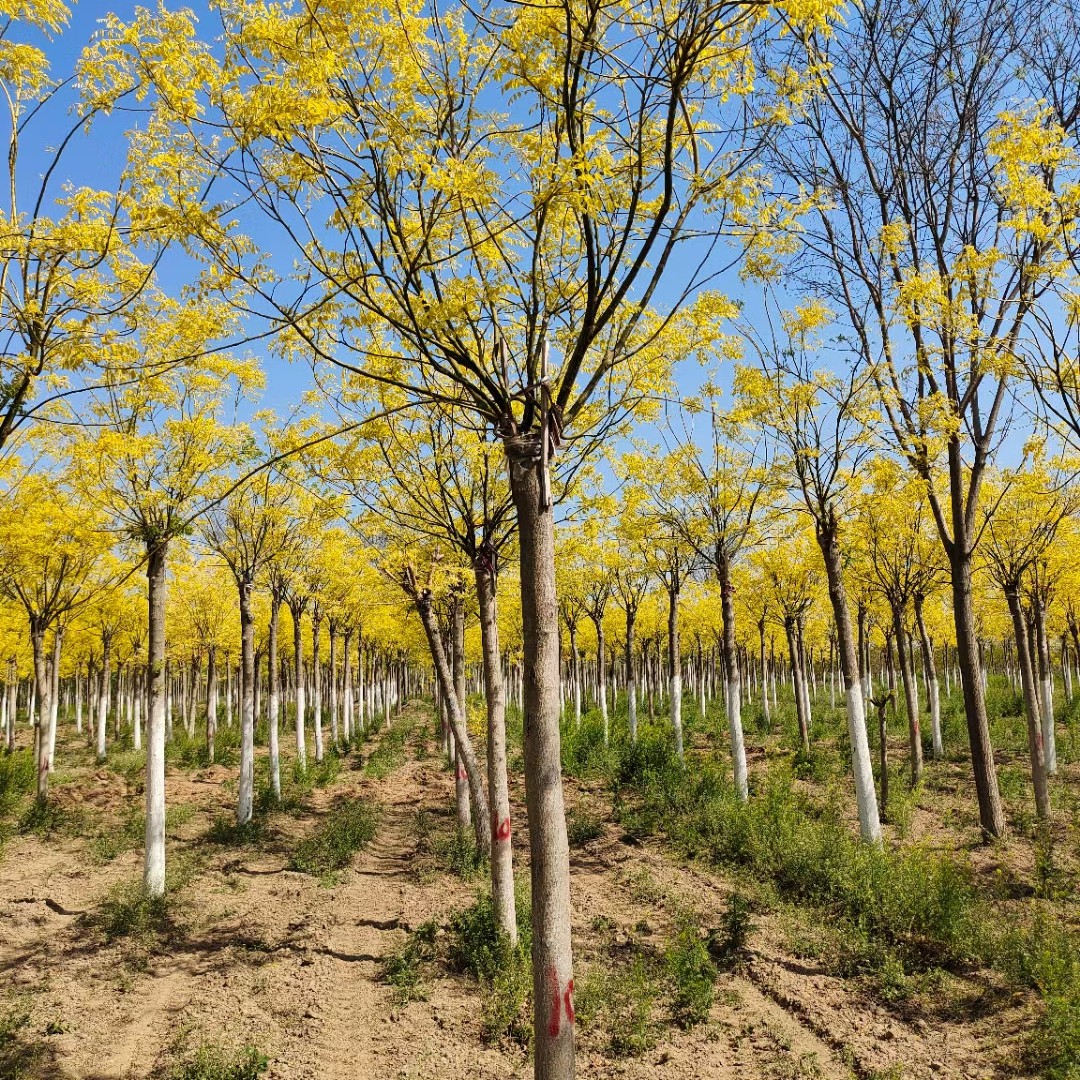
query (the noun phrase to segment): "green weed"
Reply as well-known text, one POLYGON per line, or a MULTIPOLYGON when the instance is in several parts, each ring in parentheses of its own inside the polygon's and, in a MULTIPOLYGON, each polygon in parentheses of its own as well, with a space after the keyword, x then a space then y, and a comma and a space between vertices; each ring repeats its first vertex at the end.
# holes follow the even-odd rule
POLYGON ((530 1004, 532 993, 532 976, 530 958, 531 929, 529 919, 529 899, 519 893, 516 904, 518 940, 516 947, 498 930, 493 903, 489 894, 481 894, 471 906, 451 916, 449 931, 449 959, 452 967, 477 979, 482 986, 482 1017, 485 1040, 494 1043, 507 1041, 526 1049, 531 1045, 532 1031, 530 1004))
POLYGON ((26 1030, 31 1020, 31 1012, 18 997, 8 1000, 0 1010, 0 1076, 8 1080, 27 1080, 40 1075, 40 1069, 46 1048, 39 1040, 27 1037, 26 1030))
POLYGON ((364 768, 366 774, 376 779, 383 779, 406 762, 406 744, 411 728, 404 724, 400 724, 387 731, 367 758, 364 768))
POLYGON ((32 834, 48 838, 60 835, 74 837, 83 836, 89 825, 88 815, 82 807, 61 804, 54 799, 34 801, 19 820, 18 829, 21 834, 32 834))
POLYGON ((254 815, 243 825, 238 824, 235 813, 223 814, 215 815, 206 834, 206 840, 211 843, 225 847, 258 847, 265 843, 269 836, 269 828, 265 817, 261 814, 254 815))
POLYGON ((568 814, 566 820, 568 841, 571 848, 582 847, 603 835, 603 823, 600 818, 581 810, 575 809, 568 814))
POLYGON ((708 945, 709 951, 717 961, 727 967, 734 967, 744 957, 754 927, 751 901, 742 893, 736 892, 731 895, 720 927, 710 932, 708 945))
POLYGON ((325 879, 346 867, 357 852, 374 838, 378 817, 376 807, 362 799, 350 799, 333 809, 315 831, 298 845, 291 859, 292 869, 325 879))
POLYGON ((165 1074, 165 1080, 254 1080, 268 1069, 268 1059, 254 1047, 248 1046, 241 1049, 226 1049, 216 1044, 204 1043, 191 1050, 180 1050, 180 1059, 165 1074))
POLYGON ((409 937, 403 946, 390 955, 383 963, 382 980, 392 987, 394 1000, 398 1004, 427 999, 427 988, 424 981, 424 967, 435 958, 434 945, 437 927, 432 921, 417 928, 409 937))
POLYGON ((676 1022, 683 1028, 689 1028, 707 1020, 714 1000, 717 972, 705 940, 700 936, 696 922, 691 915, 683 915, 678 920, 675 936, 665 951, 664 965, 672 987, 672 1012, 676 1022))
POLYGON ((582 980, 575 1001, 577 1018, 584 1030, 593 1030, 601 1037, 606 1050, 616 1057, 637 1056, 648 1050, 655 1042, 656 1028, 653 1013, 659 990, 654 964, 642 955, 636 955, 630 963, 621 965, 604 964, 590 969, 582 980))
POLYGON ((36 784, 36 768, 32 751, 27 748, 7 753, 0 754, 0 816, 13 812, 21 799, 34 791, 36 784))

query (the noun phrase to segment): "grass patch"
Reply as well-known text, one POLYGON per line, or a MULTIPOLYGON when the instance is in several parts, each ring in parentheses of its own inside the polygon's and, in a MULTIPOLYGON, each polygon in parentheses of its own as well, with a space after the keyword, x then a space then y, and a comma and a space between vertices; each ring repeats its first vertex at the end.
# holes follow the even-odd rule
POLYGON ((393 988, 393 998, 396 1004, 405 1004, 411 1001, 427 999, 427 988, 424 977, 425 969, 429 963, 435 959, 435 941, 438 927, 430 920, 412 932, 403 946, 384 960, 382 971, 382 981, 393 988))
POLYGON ((238 1049, 227 1049, 212 1043, 203 1043, 192 1049, 174 1047, 174 1052, 179 1058, 164 1074, 164 1080, 254 1080, 268 1069, 268 1059, 253 1046, 248 1046, 238 1049))
POLYGON ((36 768, 32 751, 28 749, 20 749, 12 752, 0 754, 0 815, 6 815, 14 812, 21 800, 35 790, 36 782, 36 768))
POLYGON ((8 1080, 25 1080, 40 1075, 39 1068, 45 1053, 45 1048, 39 1040, 26 1037, 32 1013, 22 1000, 17 998, 7 1001, 0 1010, 0 1076, 8 1080))
POLYGON ((1033 1073, 1049 1080, 1076 1080, 1080 1075, 1080 935, 1040 909, 1028 926, 1007 929, 993 945, 997 963, 1014 982, 1035 989, 1042 996, 1042 1011, 1027 1042, 1026 1051, 1027 1062, 1033 1073))
POLYGON ((406 762, 406 744, 412 729, 410 724, 401 723, 386 731, 368 757, 364 765, 364 773, 376 779, 383 779, 406 762))
POLYGON ((629 829, 645 834, 662 832, 686 855, 745 870, 756 880, 770 882, 781 896, 825 910, 896 952, 907 964, 961 963, 972 957, 975 896, 969 869, 956 859, 916 846, 903 850, 865 845, 852 833, 836 801, 817 802, 796 787, 789 769, 774 765, 748 802, 738 800, 725 762, 712 758, 697 758, 692 769, 684 768, 674 755, 666 730, 644 732, 636 747, 622 746, 613 782, 619 792, 617 814, 629 829))
POLYGON ((56 836, 78 837, 84 835, 89 826, 89 817, 82 807, 61 804, 54 799, 34 800, 19 820, 18 831, 24 835, 31 834, 50 839, 56 836))
POLYGON ((463 829, 455 823, 450 829, 441 826, 441 821, 422 808, 414 814, 410 822, 410 832, 416 844, 416 853, 424 872, 440 870, 453 874, 468 882, 479 877, 488 864, 488 860, 477 848, 474 835, 471 830, 463 829))
POLYGON ((714 1002, 718 970, 711 954, 712 938, 701 933, 699 917, 686 909, 676 914, 674 931, 662 947, 644 943, 638 934, 650 932, 641 924, 628 936, 616 935, 616 923, 601 918, 597 927, 611 935, 600 958, 586 970, 576 997, 577 1016, 584 1032, 597 1041, 597 1049, 612 1057, 637 1057, 651 1048, 664 1024, 673 1023, 686 1030, 707 1021, 714 1002))
POLYGON ((604 830, 603 821, 598 817, 580 809, 573 809, 567 816, 566 821, 568 842, 571 848, 578 848, 583 847, 602 836, 604 830))
POLYGON ((638 1056, 655 1044, 657 1025, 652 1014, 660 992, 656 977, 656 965, 643 955, 638 954, 628 963, 621 965, 602 964, 588 971, 575 998, 576 1018, 586 1031, 592 1031, 598 1036, 605 1051, 616 1057, 638 1056))
POLYGON ((743 893, 735 892, 731 896, 720 927, 710 931, 707 948, 716 961, 726 968, 733 968, 743 959, 746 953, 749 940, 754 928, 751 901, 743 893))
POLYGON ((174 932, 180 927, 177 918, 177 899, 175 893, 167 889, 163 895, 155 897, 148 894, 140 881, 118 885, 112 889, 89 919, 90 925, 101 932, 107 942, 112 942, 120 938, 134 939, 151 947, 167 934, 174 932))
POLYGON ((449 931, 449 961, 453 969, 471 976, 481 985, 483 1034, 486 1041, 495 1044, 511 1044, 528 1051, 532 1041, 532 975, 530 958, 531 936, 529 898, 519 889, 516 901, 518 943, 512 946, 508 937, 498 930, 491 894, 480 894, 471 906, 451 916, 449 931))
POLYGON ((347 866, 358 851, 373 839, 377 826, 377 810, 371 803, 361 799, 351 799, 334 808, 312 834, 299 843, 290 861, 293 869, 330 881, 332 876, 347 866))
POLYGON ((263 815, 257 813, 242 826, 237 822, 235 814, 220 813, 215 815, 205 835, 208 842, 225 847, 242 847, 259 846, 265 843, 269 836, 268 823, 263 815))

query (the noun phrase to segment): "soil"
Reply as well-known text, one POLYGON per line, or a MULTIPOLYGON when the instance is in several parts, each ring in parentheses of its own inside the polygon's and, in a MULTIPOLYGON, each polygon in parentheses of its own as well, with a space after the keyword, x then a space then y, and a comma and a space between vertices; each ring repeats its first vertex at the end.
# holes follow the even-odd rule
MULTIPOLYGON (((400 1080, 528 1077, 532 1066, 520 1046, 485 1044, 480 989, 474 981, 437 966, 426 975, 426 999, 400 1004, 383 978, 382 962, 404 944, 410 931, 431 919, 444 928, 452 912, 471 903, 483 881, 466 881, 433 863, 417 836, 418 810, 440 829, 452 828, 453 775, 443 769, 432 738, 412 738, 406 760, 380 779, 357 767, 373 746, 347 758, 334 782, 310 794, 296 813, 275 813, 262 843, 226 845, 207 840, 216 815, 229 815, 235 803, 235 768, 168 769, 167 804, 193 808, 168 836, 169 865, 186 869, 172 929, 150 943, 107 939, 93 917, 114 889, 139 880, 142 854, 134 844, 111 859, 100 857, 87 835, 18 835, 8 839, 0 859, 0 962, 8 1009, 25 1017, 9 1036, 8 1075, 93 1080, 162 1076, 192 1045, 255 1046, 268 1060, 267 1076, 292 1080, 400 1080), (338 877, 326 882, 289 869, 289 853, 337 802, 358 796, 374 800, 382 810, 375 838, 338 877)), ((1030 1022, 1033 1000, 1007 993, 984 971, 955 975, 912 1000, 893 1005, 857 977, 841 977, 802 946, 816 928, 803 914, 778 910, 756 914, 744 960, 721 976, 709 1020, 687 1031, 666 1023, 639 1056, 616 1056, 598 1035, 580 1024, 579 1076, 674 1080, 739 1078, 984 1078, 1016 1075, 1015 1041, 1030 1022)), ((605 793, 568 781, 568 801, 603 820, 601 834, 572 852, 573 923, 578 983, 606 960, 613 943, 667 934, 679 910, 693 909, 704 927, 721 925, 735 884, 718 871, 678 861, 658 842, 638 842, 620 834, 605 793)), ((57 801, 115 829, 140 801, 138 779, 91 763, 80 742, 68 731, 57 753, 66 770, 56 788, 57 801)), ((515 870, 527 867, 521 784, 515 786, 515 870)))

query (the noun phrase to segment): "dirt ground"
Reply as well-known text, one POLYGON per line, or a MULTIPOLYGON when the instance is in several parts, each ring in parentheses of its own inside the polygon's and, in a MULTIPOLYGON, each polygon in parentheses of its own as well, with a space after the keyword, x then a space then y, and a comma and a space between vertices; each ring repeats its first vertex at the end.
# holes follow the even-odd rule
MULTIPOLYGON (((417 810, 447 829, 453 785, 430 738, 412 739, 406 759, 381 780, 356 767, 370 751, 348 758, 333 783, 312 793, 298 814, 275 814, 264 844, 231 845, 207 841, 215 816, 233 809, 235 769, 168 770, 168 806, 191 806, 169 837, 169 861, 186 867, 174 932, 141 950, 122 938, 108 943, 91 918, 111 889, 139 878, 142 852, 133 847, 111 858, 96 857, 87 837, 14 835, 0 855, 0 968, 8 1007, 22 1009, 26 1020, 13 1035, 27 1051, 11 1076, 100 1080, 164 1075, 185 1045, 256 1046, 267 1058, 270 1078, 390 1080, 527 1077, 531 1064, 519 1047, 485 1045, 478 985, 443 969, 429 975, 426 999, 399 1005, 382 976, 383 960, 403 945, 410 930, 431 919, 444 927, 452 911, 470 904, 481 885, 433 866, 418 850, 417 810), (378 803, 382 814, 375 839, 336 881, 327 883, 289 869, 289 852, 331 806, 360 793, 378 803)), ((580 1024, 579 1076, 719 1080, 723 1078, 982 1078, 1015 1075, 1013 1048, 1034 1007, 1027 996, 1006 994, 983 973, 949 977, 950 984, 894 1006, 867 991, 858 978, 840 978, 799 948, 814 926, 788 911, 756 916, 745 963, 721 977, 709 1021, 686 1032, 670 1024, 640 1057, 617 1057, 580 1024)), ((665 931, 678 909, 693 908, 706 926, 719 926, 733 886, 722 874, 676 861, 657 843, 639 843, 621 835, 603 793, 568 781, 568 801, 604 817, 603 834, 572 853, 573 926, 578 976, 604 961, 606 943, 665 931)), ((57 797, 113 822, 139 801, 137 778, 87 763, 65 775, 57 797)), ((517 869, 526 867, 525 829, 514 834, 517 869)), ((523 818, 520 786, 515 791, 517 823, 523 818)))

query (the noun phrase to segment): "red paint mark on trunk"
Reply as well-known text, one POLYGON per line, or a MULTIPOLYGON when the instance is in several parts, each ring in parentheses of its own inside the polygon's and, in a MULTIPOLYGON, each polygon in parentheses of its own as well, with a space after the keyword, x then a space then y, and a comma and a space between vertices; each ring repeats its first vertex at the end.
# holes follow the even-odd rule
POLYGON ((547 1031, 550 1038, 558 1037, 561 1027, 561 1008, 562 1002, 559 990, 557 970, 552 966, 545 969, 545 978, 549 985, 551 997, 550 1004, 550 1012, 547 1031))
POLYGON ((467 773, 463 768, 459 767, 456 774, 456 779, 459 781, 465 781, 467 778, 467 773))
POLYGON ((498 841, 502 842, 509 841, 511 834, 511 825, 510 818, 506 816, 498 826, 496 837, 498 841))
POLYGON ((576 1019, 573 1002, 574 981, 570 979, 564 991, 560 992, 558 973, 553 965, 545 969, 545 980, 548 986, 550 994, 550 1012, 548 1020, 547 1031, 550 1038, 555 1038, 559 1035, 563 1025, 563 1018, 564 1012, 567 1025, 574 1025, 576 1019))

